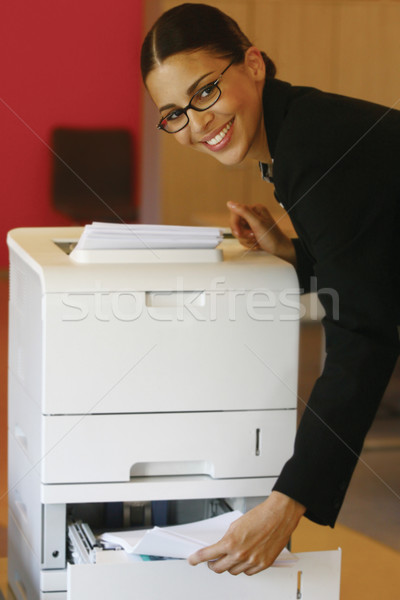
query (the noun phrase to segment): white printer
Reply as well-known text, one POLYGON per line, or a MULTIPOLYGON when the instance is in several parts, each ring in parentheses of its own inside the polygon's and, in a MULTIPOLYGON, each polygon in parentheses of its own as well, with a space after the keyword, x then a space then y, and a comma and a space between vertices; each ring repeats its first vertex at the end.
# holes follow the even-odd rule
POLYGON ((10 253, 9 429, 9 582, 18 600, 81 600, 111 598, 149 600, 199 598, 256 599, 262 590, 291 590, 281 597, 314 600, 316 569, 324 581, 325 599, 338 599, 338 557, 336 552, 300 556, 299 568, 286 570, 272 569, 251 578, 214 575, 203 565, 194 569, 181 560, 131 564, 115 558, 95 565, 70 565, 66 550, 68 508, 79 504, 229 498, 232 505, 268 495, 283 465, 292 452, 296 420, 299 309, 297 279, 292 266, 263 252, 248 252, 233 239, 226 239, 217 250, 133 251, 90 252, 73 260, 68 251, 81 234, 82 228, 29 228, 12 230, 7 237, 10 253), (310 591, 301 596, 297 573, 304 572, 304 587, 310 572, 310 591), (331 593, 325 587, 329 577, 334 577, 331 593))

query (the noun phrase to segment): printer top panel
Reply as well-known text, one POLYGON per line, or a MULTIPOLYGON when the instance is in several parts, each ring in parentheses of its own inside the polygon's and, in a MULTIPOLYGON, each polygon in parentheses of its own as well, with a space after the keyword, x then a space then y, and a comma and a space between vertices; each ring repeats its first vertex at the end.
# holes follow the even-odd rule
POLYGON ((289 287, 294 288, 298 287, 297 277, 292 266, 278 258, 265 252, 247 250, 235 239, 224 240, 218 247, 223 253, 223 261, 205 263, 199 262, 167 263, 159 261, 150 263, 130 262, 105 264, 97 263, 78 263, 72 260, 68 254, 55 243, 60 241, 73 242, 78 240, 83 230, 81 227, 58 227, 56 228, 26 228, 14 229, 8 233, 7 241, 12 262, 13 251, 30 268, 38 274, 42 283, 42 293, 109 291, 135 290, 140 291, 167 291, 179 289, 186 290, 262 289, 279 290, 289 287))

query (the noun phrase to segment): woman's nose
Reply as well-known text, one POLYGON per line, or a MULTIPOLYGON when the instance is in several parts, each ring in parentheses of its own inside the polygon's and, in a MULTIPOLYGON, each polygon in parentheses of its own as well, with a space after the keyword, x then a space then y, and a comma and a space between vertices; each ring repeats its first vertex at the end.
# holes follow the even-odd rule
POLYGON ((189 124, 192 131, 197 133, 204 131, 213 120, 214 118, 212 111, 207 110, 202 112, 192 110, 189 114, 189 124))

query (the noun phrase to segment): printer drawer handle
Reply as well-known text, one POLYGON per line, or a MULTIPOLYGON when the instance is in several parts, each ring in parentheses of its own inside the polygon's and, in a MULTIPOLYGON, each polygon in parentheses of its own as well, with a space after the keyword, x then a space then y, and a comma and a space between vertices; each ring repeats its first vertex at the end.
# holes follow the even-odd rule
POLYGON ((198 308, 206 306, 206 293, 203 289, 199 291, 193 290, 191 291, 172 291, 164 292, 166 291, 155 292, 149 291, 145 293, 145 302, 147 307, 158 308, 180 308, 183 312, 185 305, 190 308, 194 307, 198 308))
POLYGON ((130 471, 130 478, 141 477, 171 476, 206 475, 214 478, 215 472, 214 464, 207 460, 184 461, 164 461, 137 462, 132 465, 130 471))

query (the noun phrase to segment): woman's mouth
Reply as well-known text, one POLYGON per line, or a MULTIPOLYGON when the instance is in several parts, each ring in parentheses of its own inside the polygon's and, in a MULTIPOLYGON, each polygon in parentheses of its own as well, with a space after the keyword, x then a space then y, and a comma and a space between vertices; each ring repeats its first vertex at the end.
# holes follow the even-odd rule
POLYGON ((232 119, 227 123, 226 123, 218 133, 211 138, 202 141, 210 150, 214 152, 223 149, 231 139, 233 132, 233 127, 234 119, 232 119))

